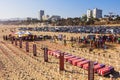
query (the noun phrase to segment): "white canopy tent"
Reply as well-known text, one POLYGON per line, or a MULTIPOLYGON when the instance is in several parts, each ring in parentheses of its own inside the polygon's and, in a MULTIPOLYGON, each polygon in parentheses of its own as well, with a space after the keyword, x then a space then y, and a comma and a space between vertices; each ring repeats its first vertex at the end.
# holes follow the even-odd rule
POLYGON ((20 32, 16 32, 15 35, 17 37, 21 37, 31 35, 33 34, 27 31, 26 32, 24 31, 18 31, 20 32))

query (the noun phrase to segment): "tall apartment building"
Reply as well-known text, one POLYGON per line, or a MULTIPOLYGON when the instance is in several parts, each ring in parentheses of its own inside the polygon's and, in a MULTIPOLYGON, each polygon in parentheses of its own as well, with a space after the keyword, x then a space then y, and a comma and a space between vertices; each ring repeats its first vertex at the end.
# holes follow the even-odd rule
POLYGON ((88 19, 92 17, 95 18, 102 18, 102 11, 103 10, 99 9, 96 8, 92 10, 88 9, 87 12, 87 17, 88 19))
POLYGON ((93 17, 96 18, 102 18, 102 10, 100 9, 95 8, 94 10, 93 8, 93 17))
POLYGON ((39 13, 39 20, 43 21, 41 20, 43 20, 42 17, 44 14, 44 10, 40 10, 39 13))
POLYGON ((93 14, 92 15, 92 10, 88 9, 87 12, 87 18, 91 18, 93 14))

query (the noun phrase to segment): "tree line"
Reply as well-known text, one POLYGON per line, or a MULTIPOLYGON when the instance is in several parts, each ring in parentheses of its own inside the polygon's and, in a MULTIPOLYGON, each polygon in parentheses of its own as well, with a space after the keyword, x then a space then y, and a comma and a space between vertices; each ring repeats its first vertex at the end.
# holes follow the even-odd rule
POLYGON ((120 24, 120 16, 117 16, 117 17, 113 19, 114 18, 100 18, 102 19, 94 18, 92 17, 88 19, 86 15, 81 17, 69 18, 65 19, 63 18, 57 21, 51 22, 50 20, 49 22, 50 24, 58 26, 79 26, 92 25, 100 25, 113 24, 120 24))
POLYGON ((88 19, 87 16, 88 15, 85 15, 81 17, 70 18, 66 18, 68 19, 63 18, 59 20, 53 21, 47 20, 43 21, 37 20, 24 20, 18 21, 20 20, 16 21, 0 21, 0 24, 7 24, 5 25, 13 24, 17 25, 24 24, 28 25, 31 24, 41 23, 45 23, 50 24, 54 26, 79 26, 94 25, 100 25, 115 24, 120 24, 120 16, 119 15, 114 18, 111 17, 98 19, 99 18, 94 18, 92 17, 88 19))

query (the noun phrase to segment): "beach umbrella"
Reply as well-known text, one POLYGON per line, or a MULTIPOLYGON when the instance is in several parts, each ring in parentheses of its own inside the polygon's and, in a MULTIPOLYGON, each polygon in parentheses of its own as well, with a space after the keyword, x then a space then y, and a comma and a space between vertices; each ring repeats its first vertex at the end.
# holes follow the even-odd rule
POLYGON ((18 31, 20 32, 16 32, 15 35, 17 37, 22 37, 25 32, 23 31, 18 31))

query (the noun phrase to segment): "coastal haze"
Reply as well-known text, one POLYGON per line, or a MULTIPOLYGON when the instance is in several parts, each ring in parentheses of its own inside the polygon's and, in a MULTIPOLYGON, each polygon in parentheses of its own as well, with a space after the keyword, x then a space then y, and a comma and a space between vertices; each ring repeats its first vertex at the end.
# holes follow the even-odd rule
POLYGON ((120 34, 120 7, 119 5, 120 1, 108 0, 110 1, 100 0, 99 1, 93 0, 79 0, 81 1, 73 0, 54 0, 50 1, 46 0, 19 0, 21 1, 15 0, 1 0, 0 5, 0 80, 120 80, 120 34), (47 47, 48 51, 44 51, 47 47), (35 48, 36 45, 36 50, 35 48), (44 59, 49 59, 47 60, 44 59))

